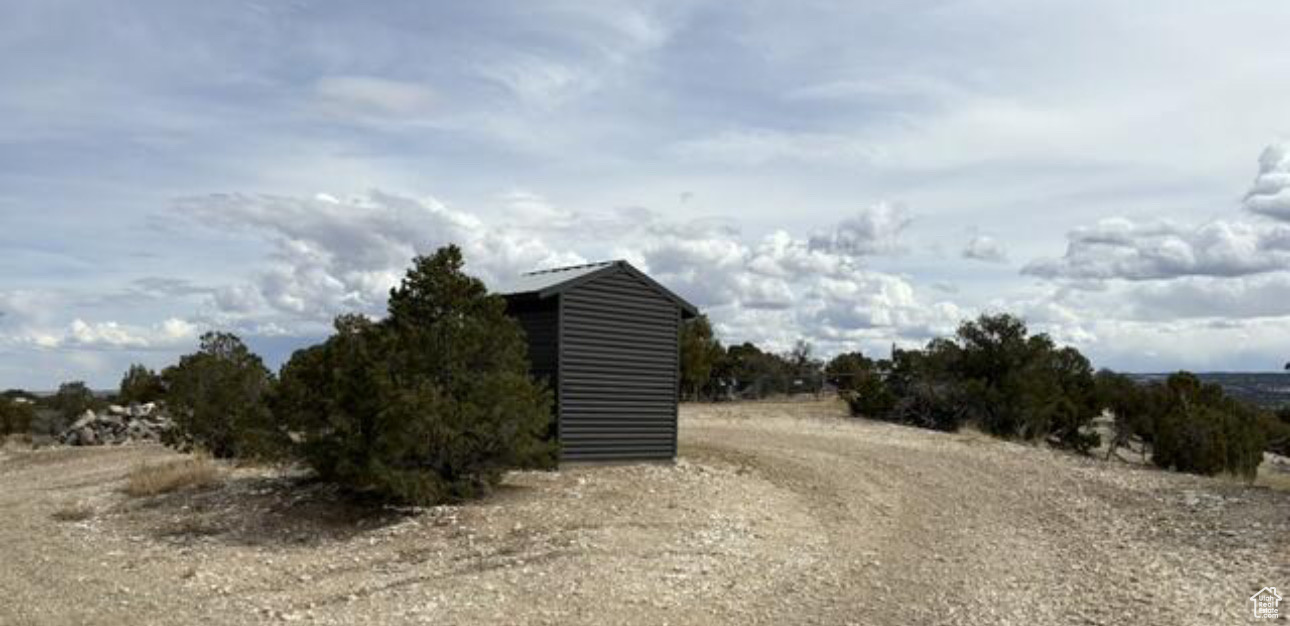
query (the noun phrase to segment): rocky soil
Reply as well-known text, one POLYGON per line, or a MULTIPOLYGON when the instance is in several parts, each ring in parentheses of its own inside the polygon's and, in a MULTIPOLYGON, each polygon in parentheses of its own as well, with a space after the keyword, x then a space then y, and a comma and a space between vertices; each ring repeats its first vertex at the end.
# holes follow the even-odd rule
POLYGON ((1231 624, 1249 622, 1247 597, 1264 586, 1290 587, 1290 493, 1092 460, 968 434, 949 435, 845 418, 833 403, 688 406, 682 408, 682 457, 675 465, 583 466, 552 473, 513 473, 495 496, 470 505, 405 511, 367 509, 289 469, 231 468, 219 487, 139 499, 128 498, 119 490, 132 466, 177 456, 157 445, 0 451, 0 624, 244 624, 292 622, 334 624, 781 624, 1231 624))

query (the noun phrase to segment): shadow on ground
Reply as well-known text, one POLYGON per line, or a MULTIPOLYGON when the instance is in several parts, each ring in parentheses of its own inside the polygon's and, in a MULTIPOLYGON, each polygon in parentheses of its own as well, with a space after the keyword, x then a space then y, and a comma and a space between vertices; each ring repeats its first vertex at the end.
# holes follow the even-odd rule
POLYGON ((412 509, 390 507, 315 479, 302 472, 289 472, 283 476, 248 476, 230 477, 217 486, 129 500, 121 505, 121 511, 135 524, 146 529, 157 539, 183 544, 198 541, 214 541, 243 545, 316 545, 345 540, 395 524, 417 511, 412 509))
POLYGON ((400 507, 384 504, 369 495, 356 493, 317 479, 304 470, 290 470, 274 475, 266 470, 265 475, 229 477, 216 486, 128 500, 117 509, 136 527, 144 529, 156 539, 181 545, 197 542, 210 542, 254 546, 316 546, 346 541, 396 525, 412 516, 420 516, 429 523, 447 525, 463 508, 533 497, 534 487, 502 484, 488 497, 463 506, 419 507, 400 507))

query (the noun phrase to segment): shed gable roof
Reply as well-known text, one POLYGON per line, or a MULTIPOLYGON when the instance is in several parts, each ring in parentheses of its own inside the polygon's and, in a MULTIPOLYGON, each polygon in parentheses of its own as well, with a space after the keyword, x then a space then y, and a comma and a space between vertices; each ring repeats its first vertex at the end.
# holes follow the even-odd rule
POLYGON ((696 307, 663 286, 624 260, 614 260, 531 272, 525 273, 498 291, 508 298, 527 296, 543 299, 566 292, 601 276, 617 272, 624 272, 638 279, 647 286, 678 305, 681 309, 684 317, 693 317, 699 315, 696 307))

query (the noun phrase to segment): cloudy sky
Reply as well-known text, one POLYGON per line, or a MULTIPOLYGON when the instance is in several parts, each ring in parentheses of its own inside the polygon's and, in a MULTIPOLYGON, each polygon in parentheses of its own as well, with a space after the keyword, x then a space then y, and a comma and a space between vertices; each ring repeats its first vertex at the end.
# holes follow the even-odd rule
POLYGON ((825 354, 852 348, 885 356, 891 344, 916 345, 983 311, 1010 311, 1090 355, 1098 365, 1134 371, 1280 368, 1290 356, 1290 142, 1290 5, 1276 0, 728 2, 230 2, 13 0, 0 11, 0 387, 48 388, 72 378, 111 388, 131 361, 162 367, 193 347, 204 329, 233 329, 275 363, 326 334, 332 316, 349 310, 376 313, 412 256, 453 241, 465 248, 469 269, 495 286, 524 270, 609 258, 627 258, 709 312, 725 342, 751 340, 781 349, 804 337, 825 354))

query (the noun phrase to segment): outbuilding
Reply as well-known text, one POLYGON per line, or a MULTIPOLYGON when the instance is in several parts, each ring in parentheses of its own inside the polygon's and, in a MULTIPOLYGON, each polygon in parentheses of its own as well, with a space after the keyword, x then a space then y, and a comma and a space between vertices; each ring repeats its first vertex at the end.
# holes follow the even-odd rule
POLYGON ((696 308, 623 260, 530 272, 502 290, 510 314, 518 320, 527 335, 532 372, 538 378, 545 379, 555 395, 555 427, 563 461, 667 460, 677 456, 677 406, 679 390, 679 335, 681 322, 698 314, 696 308))

